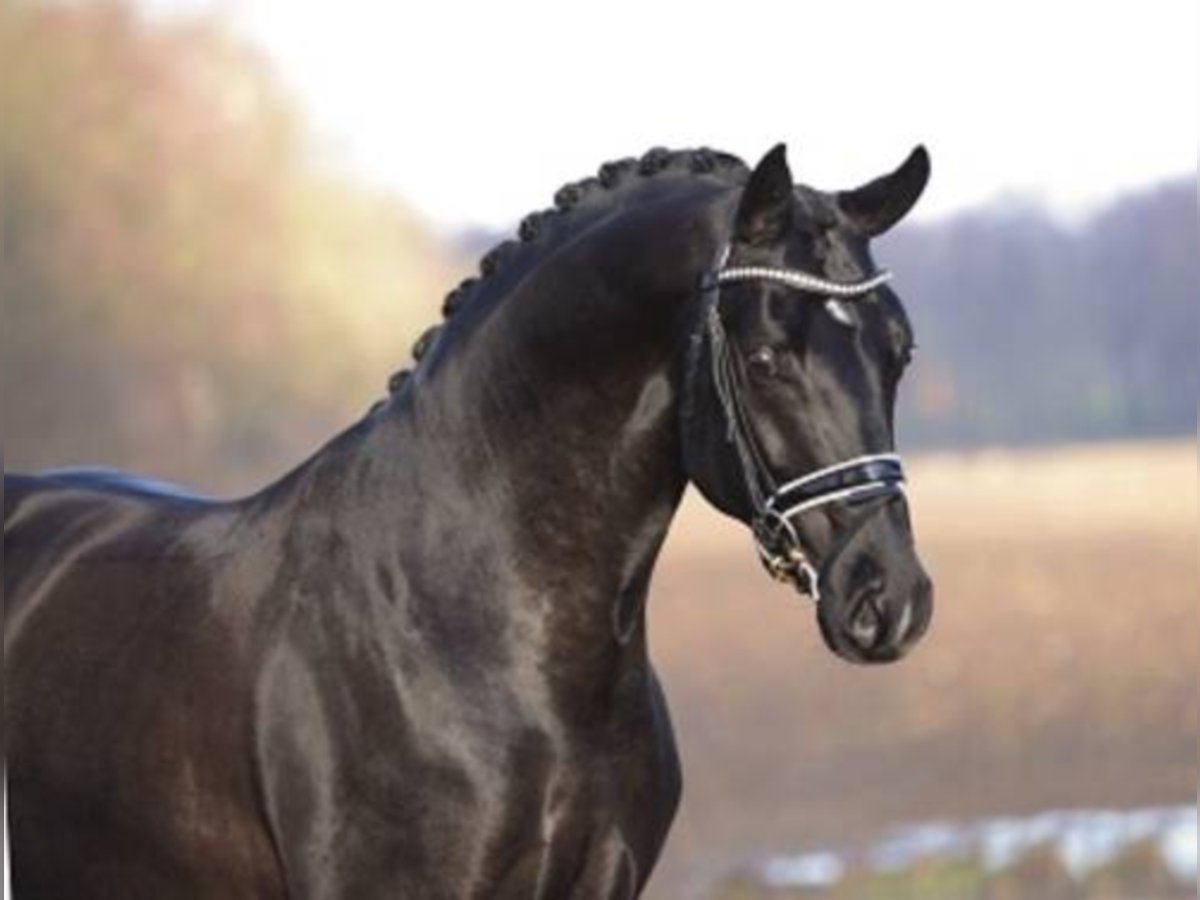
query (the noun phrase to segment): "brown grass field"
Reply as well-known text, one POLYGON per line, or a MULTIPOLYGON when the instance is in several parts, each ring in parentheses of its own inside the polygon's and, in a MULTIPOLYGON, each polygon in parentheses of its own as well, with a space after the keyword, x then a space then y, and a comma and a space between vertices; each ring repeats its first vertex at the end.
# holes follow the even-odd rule
POLYGON ((746 530, 689 496, 670 538, 651 593, 651 635, 655 660, 667 688, 685 772, 684 802, 648 895, 653 899, 703 897, 713 880, 737 862, 760 855, 870 839, 892 823, 942 817, 964 818, 1066 807, 1113 807, 1192 802, 1197 786, 1200 638, 1198 594, 1197 457, 1193 442, 927 456, 910 462, 910 493, 920 552, 936 582, 937 606, 932 630, 911 656, 894 667, 864 668, 842 663, 823 647, 808 603, 768 579, 756 563, 746 530))

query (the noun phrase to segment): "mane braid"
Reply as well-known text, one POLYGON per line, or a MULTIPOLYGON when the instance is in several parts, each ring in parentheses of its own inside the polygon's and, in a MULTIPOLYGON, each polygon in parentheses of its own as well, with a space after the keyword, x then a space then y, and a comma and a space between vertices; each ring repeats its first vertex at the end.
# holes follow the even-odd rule
MULTIPOLYGON (((674 151, 655 146, 638 158, 625 158, 601 164, 596 175, 563 185, 553 196, 553 208, 530 213, 522 219, 517 228, 517 239, 506 239, 485 253, 479 261, 479 275, 467 277, 446 295, 441 308, 443 322, 448 320, 496 274, 504 269, 527 249, 572 223, 572 213, 582 205, 597 197, 607 199, 640 179, 651 178, 665 172, 685 176, 715 175, 732 179, 746 174, 748 169, 744 162, 734 155, 707 148, 674 151)), ((438 323, 426 329, 412 347, 411 356, 418 364, 442 331, 443 323, 438 323)), ((411 370, 402 368, 388 379, 388 392, 395 393, 406 383, 411 370)))

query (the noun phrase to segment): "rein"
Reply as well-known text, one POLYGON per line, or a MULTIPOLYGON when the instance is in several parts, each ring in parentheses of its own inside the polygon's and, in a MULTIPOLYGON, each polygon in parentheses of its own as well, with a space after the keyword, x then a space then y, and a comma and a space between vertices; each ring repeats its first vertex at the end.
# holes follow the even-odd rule
POLYGON ((727 333, 720 315, 720 285, 748 281, 771 281, 798 290, 826 295, 831 314, 842 319, 836 300, 860 298, 888 281, 892 276, 886 269, 858 282, 834 282, 803 271, 768 267, 726 267, 729 250, 726 246, 716 266, 704 274, 701 281, 701 316, 689 350, 688 393, 692 395, 704 344, 709 346, 710 374, 726 423, 726 440, 733 445, 742 470, 744 483, 753 509, 752 531, 760 560, 774 578, 791 583, 817 603, 821 597, 821 573, 873 514, 883 507, 882 502, 861 518, 837 544, 821 569, 814 564, 792 521, 802 515, 835 503, 854 505, 901 496, 905 478, 900 457, 894 453, 867 454, 825 467, 778 485, 772 476, 757 444, 742 400, 727 333))

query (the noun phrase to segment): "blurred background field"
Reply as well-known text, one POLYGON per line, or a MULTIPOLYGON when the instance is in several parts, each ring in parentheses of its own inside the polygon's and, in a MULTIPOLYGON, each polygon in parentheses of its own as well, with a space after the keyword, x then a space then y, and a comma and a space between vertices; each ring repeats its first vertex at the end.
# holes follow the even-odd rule
MULTIPOLYGON (((684 804, 649 895, 655 898, 900 897, 1175 897, 1182 888, 1162 848, 1182 831, 1139 831, 1082 875, 1049 836, 996 869, 950 838, 888 872, 864 864, 898 827, 946 823, 960 837, 1005 820, 1046 824, 1048 811, 1150 812, 1194 803, 1200 738, 1196 424, 1200 267, 1196 177, 1181 169, 1123 189, 1071 218, 1007 193, 1003 160, 994 161, 996 200, 904 225, 879 245, 915 323, 920 349, 897 412, 902 449, 911 454, 911 493, 918 540, 938 589, 934 631, 909 661, 883 669, 854 669, 823 648, 807 605, 761 574, 744 531, 688 497, 652 588, 651 635, 677 727, 686 780, 684 804)), ((14 3, 0 17, 4 461, 7 472, 83 462, 122 466, 228 496, 278 476, 376 401, 449 290, 500 235, 493 220, 452 228, 330 154, 267 49, 211 11, 166 16, 167 3, 14 3)), ((544 206, 557 184, 585 173, 544 165, 544 187, 511 217, 544 206)), ((437 143, 436 123, 414 123, 408 141, 437 143)), ((502 136, 553 147, 554 133, 502 136)), ((751 156, 767 149, 766 141, 723 148, 751 156)), ((641 132, 629 155, 665 138, 641 132)), ((402 86, 389 115, 406 123, 402 86)), ((476 167, 489 167, 487 143, 479 143, 476 167)), ((782 120, 769 139, 793 136, 782 120)))
MULTIPOLYGON (((673 709, 687 779, 682 812, 664 860, 660 896, 718 896, 713 885, 770 857, 833 848, 852 848, 884 836, 890 824, 936 821, 967 823, 996 816, 1029 816, 1048 809, 1124 808, 1191 803, 1196 787, 1200 610, 1197 605, 1197 463, 1194 444, 1182 441, 925 455, 911 465, 911 496, 919 547, 937 585, 934 631, 907 661, 886 670, 848 667, 825 650, 806 602, 764 579, 742 531, 691 497, 669 540, 652 603, 652 640, 673 709)), ((729 897, 784 897, 789 893, 752 892, 745 884, 729 897)), ((995 896, 1057 897, 1034 884, 1025 892, 995 896)), ((910 896, 944 896, 930 889, 910 896)))

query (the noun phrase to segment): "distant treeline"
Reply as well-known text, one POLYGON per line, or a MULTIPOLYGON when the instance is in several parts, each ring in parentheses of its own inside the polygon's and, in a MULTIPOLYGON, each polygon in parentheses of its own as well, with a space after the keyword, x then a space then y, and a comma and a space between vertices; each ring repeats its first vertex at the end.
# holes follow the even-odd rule
POLYGON ((903 444, 926 447, 1055 442, 1069 440, 1191 434, 1195 431, 1200 377, 1200 229, 1195 181, 1183 179, 1116 200, 1107 210, 1072 228, 1058 224, 1036 209, 985 209, 927 226, 903 225, 882 241, 877 256, 897 273, 896 285, 915 324, 920 348, 905 387, 899 419, 903 444))
MULTIPOLYGON (((927 449, 1185 435, 1195 431, 1200 367, 1200 216, 1195 182, 1183 178, 1120 198, 1090 219, 1068 227, 1035 206, 990 205, 929 225, 901 224, 875 247, 879 262, 895 271, 894 286, 904 301, 917 333, 918 351, 902 388, 898 426, 903 447, 927 449)), ((458 243, 460 255, 478 255, 503 237, 480 229, 464 233, 458 243)))

